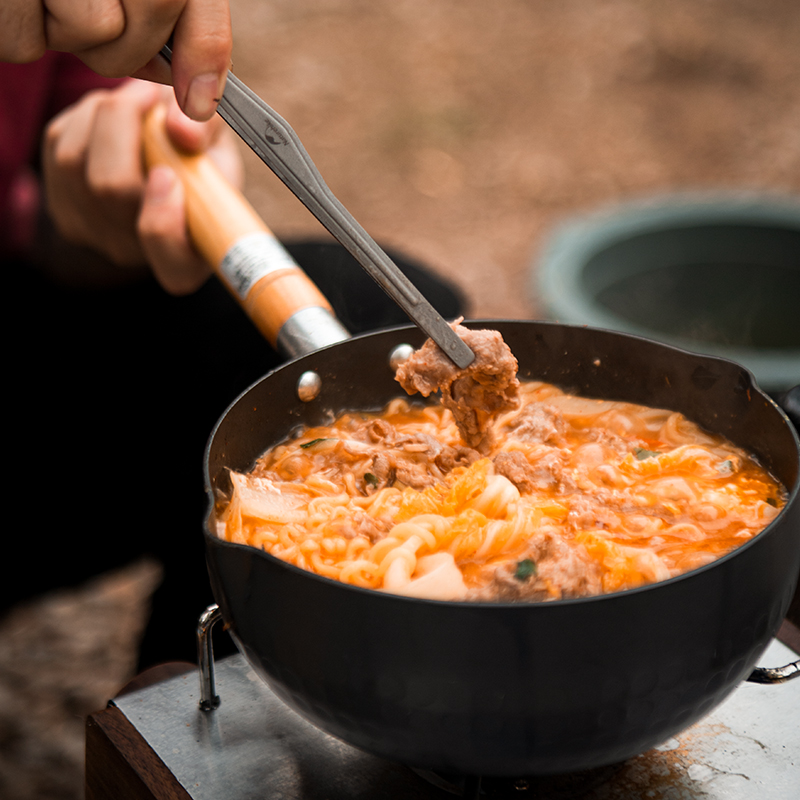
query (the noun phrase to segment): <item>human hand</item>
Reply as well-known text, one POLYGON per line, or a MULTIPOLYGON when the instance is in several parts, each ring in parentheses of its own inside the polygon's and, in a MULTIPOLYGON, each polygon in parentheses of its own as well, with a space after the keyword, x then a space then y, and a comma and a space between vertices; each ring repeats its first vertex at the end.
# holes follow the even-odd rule
POLYGON ((24 63, 37 60, 47 49, 74 53, 94 71, 108 77, 130 76, 172 84, 181 109, 193 120, 206 120, 212 116, 224 89, 232 48, 230 15, 228 0, 2 0, 0 7, 0 61, 24 63), (172 34, 173 38, 173 55, 171 69, 157 54, 172 34))
POLYGON ((116 89, 94 91, 55 118, 48 126, 43 147, 44 186, 49 212, 58 231, 67 241, 96 250, 122 269, 148 263, 160 284, 171 294, 187 294, 199 288, 210 275, 210 267, 194 251, 186 230, 183 187, 171 168, 158 166, 145 175, 142 156, 142 123, 146 112, 159 102, 168 102, 167 128, 174 143, 189 152, 206 152, 236 187, 243 183, 243 165, 232 136, 219 117, 204 123, 194 122, 181 113, 168 88, 133 79, 116 89))

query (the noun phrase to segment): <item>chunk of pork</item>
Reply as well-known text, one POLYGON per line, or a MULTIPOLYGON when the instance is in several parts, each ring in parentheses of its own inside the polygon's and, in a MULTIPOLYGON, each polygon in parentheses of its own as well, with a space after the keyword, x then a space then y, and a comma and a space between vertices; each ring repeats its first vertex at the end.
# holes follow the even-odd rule
POLYGON ((481 600, 518 601, 547 601, 598 594, 602 591, 601 571, 599 565, 589 557, 584 548, 571 548, 561 537, 545 532, 535 536, 525 557, 531 560, 535 566, 531 574, 520 575, 517 561, 498 567, 489 586, 475 593, 474 599, 481 600))
POLYGON ((471 330, 455 322, 451 327, 475 354, 475 360, 464 370, 455 365, 433 341, 429 340, 397 369, 396 379, 409 394, 419 393, 426 397, 437 391, 441 391, 443 405, 451 411, 465 444, 484 454, 490 450, 493 440, 492 422, 502 412, 516 408, 519 404, 519 382, 517 378, 518 363, 498 331, 486 330, 471 330))

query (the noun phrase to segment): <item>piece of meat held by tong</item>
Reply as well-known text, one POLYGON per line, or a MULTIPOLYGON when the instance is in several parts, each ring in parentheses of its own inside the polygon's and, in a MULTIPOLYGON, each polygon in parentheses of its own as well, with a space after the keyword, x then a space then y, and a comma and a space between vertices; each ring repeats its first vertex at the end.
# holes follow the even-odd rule
POLYGON ((463 369, 454 364, 430 338, 397 369, 396 378, 408 394, 420 393, 424 398, 437 391, 441 391, 442 404, 451 411, 465 444, 484 454, 490 450, 494 436, 491 424, 499 414, 519 406, 518 362, 498 331, 491 330, 471 330, 461 325, 461 318, 450 325, 475 354, 475 359, 469 366, 463 369))

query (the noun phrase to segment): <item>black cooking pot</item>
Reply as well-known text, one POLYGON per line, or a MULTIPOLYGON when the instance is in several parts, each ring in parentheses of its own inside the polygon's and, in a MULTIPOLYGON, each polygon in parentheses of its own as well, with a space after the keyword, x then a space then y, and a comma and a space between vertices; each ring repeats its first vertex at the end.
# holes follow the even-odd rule
POLYGON ((521 376, 548 381, 577 394, 671 408, 756 454, 791 492, 787 505, 762 533, 717 562, 663 583, 611 595, 539 604, 462 603, 414 599, 355 588, 308 573, 253 548, 223 542, 213 533, 216 492, 228 489, 228 469, 247 470, 264 450, 299 426, 323 423, 336 411, 380 408, 399 393, 389 356, 397 344, 421 345, 423 336, 416 328, 400 328, 341 341, 348 334, 324 308, 324 298, 281 254, 258 216, 202 158, 187 159, 172 149, 163 127, 163 109, 154 109, 144 126, 147 163, 170 163, 184 180, 187 220, 195 243, 271 342, 291 353, 307 353, 261 379, 235 401, 215 427, 206 454, 206 482, 209 498, 206 549, 213 590, 231 634, 252 666, 291 707, 321 728, 360 748, 417 767, 475 776, 557 774, 618 762, 648 749, 705 715, 748 675, 785 616, 800 568, 799 440, 783 412, 756 387, 749 372, 732 362, 693 354, 633 336, 588 328, 536 322, 486 322, 481 326, 499 329, 519 361, 521 376), (304 380, 314 372, 321 389, 304 380))
POLYGON ((543 380, 588 397, 622 400, 675 410, 755 454, 790 491, 786 507, 762 533, 720 560, 669 581, 610 595, 537 604, 443 602, 408 598, 355 588, 311 574, 254 549, 221 541, 214 533, 214 498, 228 488, 227 469, 248 470, 260 454, 300 424, 313 425, 327 421, 332 411, 379 408, 400 392, 388 360, 399 343, 422 344, 422 335, 414 328, 401 328, 355 338, 294 360, 257 382, 231 405, 214 430, 207 450, 206 476, 210 507, 206 544, 212 587, 230 632, 252 666, 286 703, 317 726, 359 748, 417 767, 470 775, 557 774, 619 762, 652 747, 694 723, 724 699, 749 674, 780 625, 792 597, 800 566, 800 494, 798 436, 774 402, 757 388, 749 372, 732 362, 694 354, 630 335, 589 328, 537 322, 488 322, 478 325, 498 329, 520 362, 520 377, 543 380), (322 388, 315 400, 299 402, 297 384, 307 370, 320 375, 322 388))

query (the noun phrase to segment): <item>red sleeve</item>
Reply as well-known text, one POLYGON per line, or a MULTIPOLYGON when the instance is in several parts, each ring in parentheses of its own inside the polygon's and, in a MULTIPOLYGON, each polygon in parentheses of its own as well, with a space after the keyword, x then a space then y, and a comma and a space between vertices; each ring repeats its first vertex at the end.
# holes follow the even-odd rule
POLYGON ((123 83, 127 79, 115 79, 102 77, 89 69, 75 55, 60 53, 53 53, 48 110, 48 119, 78 100, 87 92, 99 88, 113 88, 123 83))
POLYGON ((0 256, 25 249, 33 233, 39 206, 38 184, 34 172, 37 163, 41 136, 47 121, 54 115, 79 99, 88 91, 98 88, 111 88, 120 84, 121 80, 104 78, 93 72, 73 55, 49 52, 44 57, 30 64, 16 64, 0 63, 0 256))

